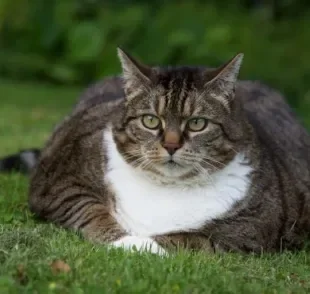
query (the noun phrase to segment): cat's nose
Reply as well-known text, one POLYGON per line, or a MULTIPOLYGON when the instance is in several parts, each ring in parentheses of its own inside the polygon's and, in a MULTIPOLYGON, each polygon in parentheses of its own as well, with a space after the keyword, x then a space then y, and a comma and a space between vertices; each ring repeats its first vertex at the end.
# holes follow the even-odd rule
POLYGON ((164 135, 164 139, 162 145, 167 151, 171 156, 179 149, 182 147, 181 141, 181 137, 179 132, 171 130, 167 130, 164 135))
POLYGON ((173 153, 174 155, 176 151, 181 148, 181 144, 177 143, 164 143, 163 146, 172 157, 173 153))

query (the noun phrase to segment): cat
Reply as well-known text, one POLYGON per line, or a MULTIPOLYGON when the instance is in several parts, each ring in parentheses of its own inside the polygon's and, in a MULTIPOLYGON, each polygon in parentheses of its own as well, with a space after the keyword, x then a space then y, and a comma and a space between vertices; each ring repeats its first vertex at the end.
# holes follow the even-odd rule
POLYGON ((66 228, 78 231, 89 241, 130 250, 137 249, 165 255, 179 248, 210 253, 219 252, 249 252, 256 253, 300 249, 309 233, 309 178, 309 153, 310 139, 308 134, 279 93, 258 82, 237 80, 244 55, 239 54, 218 68, 196 67, 151 67, 143 64, 118 47, 118 54, 122 67, 122 76, 105 80, 86 90, 71 114, 58 125, 42 150, 37 162, 30 175, 29 200, 30 210, 37 216, 66 228))

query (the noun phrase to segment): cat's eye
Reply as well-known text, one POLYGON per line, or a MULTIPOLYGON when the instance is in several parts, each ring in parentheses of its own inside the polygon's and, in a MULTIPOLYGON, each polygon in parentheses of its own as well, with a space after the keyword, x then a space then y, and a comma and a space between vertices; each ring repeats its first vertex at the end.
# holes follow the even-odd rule
POLYGON ((151 115, 145 115, 143 116, 142 117, 142 122, 145 127, 152 130, 157 129, 159 128, 161 123, 159 118, 157 116, 151 115))
POLYGON ((191 131, 193 132, 197 132, 201 131, 206 128, 208 121, 204 118, 193 118, 189 120, 188 120, 187 124, 187 128, 191 131))

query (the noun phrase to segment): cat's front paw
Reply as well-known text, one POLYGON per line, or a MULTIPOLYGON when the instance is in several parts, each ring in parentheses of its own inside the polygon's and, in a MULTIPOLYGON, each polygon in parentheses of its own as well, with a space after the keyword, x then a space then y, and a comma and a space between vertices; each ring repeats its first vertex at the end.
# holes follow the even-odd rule
POLYGON ((160 246, 159 247, 158 243, 151 239, 152 238, 133 236, 125 236, 118 240, 111 243, 112 246, 117 247, 124 248, 122 249, 133 251, 136 249, 138 251, 146 251, 157 254, 162 256, 167 254, 165 250, 160 246))

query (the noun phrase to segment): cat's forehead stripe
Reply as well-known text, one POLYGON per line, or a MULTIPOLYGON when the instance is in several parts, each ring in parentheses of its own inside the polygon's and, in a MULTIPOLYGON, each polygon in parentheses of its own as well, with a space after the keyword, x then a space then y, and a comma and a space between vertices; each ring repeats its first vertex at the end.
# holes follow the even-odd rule
MULTIPOLYGON (((159 86, 156 92, 156 97, 153 101, 152 105, 159 116, 173 115, 179 117, 187 117, 198 114, 204 111, 203 102, 204 96, 200 91, 199 81, 197 85, 197 77, 195 73, 190 71, 184 72, 173 72, 173 71, 162 75, 159 80, 159 86)), ((223 107, 223 100, 212 97, 214 99, 208 99, 208 105, 212 104, 216 106, 219 102, 223 107)))
POLYGON ((179 112, 183 114, 186 109, 185 108, 185 102, 187 99, 187 93, 188 95, 187 86, 188 80, 185 78, 182 82, 180 86, 179 94, 178 96, 180 97, 175 98, 179 100, 179 112))
POLYGON ((194 106, 194 102, 187 96, 184 102, 183 109, 182 113, 184 117, 188 117, 188 116, 192 115, 195 107, 194 106))
POLYGON ((174 113, 178 113, 183 116, 187 116, 191 115, 191 110, 192 112, 194 102, 192 98, 193 93, 191 93, 193 86, 191 85, 191 81, 188 77, 184 77, 176 76, 177 77, 172 77, 168 84, 168 88, 166 88, 166 98, 168 101, 168 106, 169 112, 174 113))
POLYGON ((165 96, 161 95, 158 97, 157 110, 158 114, 161 116, 163 115, 165 111, 166 105, 167 100, 165 96))

